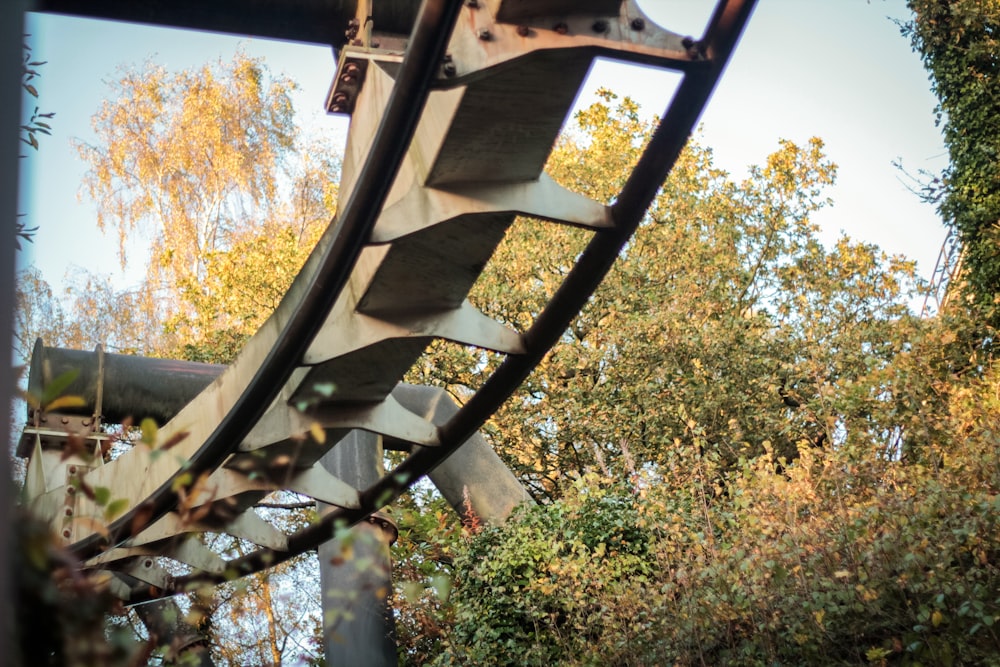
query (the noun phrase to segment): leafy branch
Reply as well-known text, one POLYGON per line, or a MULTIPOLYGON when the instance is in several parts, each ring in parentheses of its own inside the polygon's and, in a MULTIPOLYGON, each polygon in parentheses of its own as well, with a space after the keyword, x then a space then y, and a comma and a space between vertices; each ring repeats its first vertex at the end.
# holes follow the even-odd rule
MULTIPOLYGON (((54 117, 55 112, 41 113, 38 106, 35 106, 28 120, 20 126, 20 141, 36 150, 40 149, 38 134, 51 135, 52 128, 48 121, 54 117)), ((39 94, 37 89, 33 82, 39 75, 38 69, 48 61, 32 60, 30 45, 26 41, 23 45, 24 54, 22 64, 22 88, 28 94, 37 99, 39 94)), ((39 227, 29 227, 21 220, 26 214, 19 213, 16 221, 15 242, 17 249, 21 251, 21 240, 31 242, 39 227)), ((24 158, 28 156, 22 153, 19 157, 24 158)))

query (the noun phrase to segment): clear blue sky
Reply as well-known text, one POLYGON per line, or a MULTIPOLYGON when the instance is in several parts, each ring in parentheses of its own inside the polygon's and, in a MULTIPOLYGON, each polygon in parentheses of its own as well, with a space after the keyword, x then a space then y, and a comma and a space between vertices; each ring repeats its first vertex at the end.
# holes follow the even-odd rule
MULTIPOLYGON (((727 71, 703 118, 704 142, 713 147, 719 165, 739 176, 747 164, 761 162, 782 137, 800 142, 817 135, 825 140, 829 156, 840 166, 838 184, 828 192, 836 204, 819 215, 824 240, 832 241, 842 232, 917 260, 922 274, 929 277, 945 232, 933 209, 907 191, 891 161, 900 157, 909 169, 940 170, 946 163, 946 155, 933 120, 934 99, 921 63, 889 18, 907 18, 903 0, 761 0, 727 71)), ((29 15, 26 27, 36 60, 46 60, 38 86, 42 111, 56 111, 54 136, 43 138, 41 151, 26 161, 20 208, 41 231, 20 260, 35 263, 51 283, 58 284, 72 264, 113 276, 125 286, 142 273, 142 253, 135 253, 135 266, 122 275, 115 256, 117 240, 96 230, 92 204, 76 198, 84 168, 70 144, 71 138, 92 139, 90 121, 119 65, 133 65, 150 58, 170 68, 186 68, 217 58, 229 59, 237 48, 265 59, 272 72, 288 74, 302 85, 295 100, 303 123, 312 131, 344 136, 346 125, 340 118, 326 116, 321 108, 335 69, 330 48, 44 15, 29 15)), ((646 69, 601 63, 594 69, 588 91, 604 86, 637 99, 647 114, 659 114, 668 101, 674 78, 646 69)), ((666 28, 698 36, 712 6, 711 0, 646 0, 639 5, 666 28)))

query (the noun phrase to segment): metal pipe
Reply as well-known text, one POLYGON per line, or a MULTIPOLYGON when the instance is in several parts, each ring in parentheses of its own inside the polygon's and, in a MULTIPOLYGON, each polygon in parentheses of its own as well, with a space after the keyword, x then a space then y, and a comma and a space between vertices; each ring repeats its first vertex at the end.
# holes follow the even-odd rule
MULTIPOLYGON (((32 11, 68 14, 91 18, 140 23, 171 27, 237 34, 331 45, 338 49, 344 47, 349 21, 356 16, 358 0, 214 0, 210 2, 197 0, 34 0, 32 11)), ((374 20, 376 31, 407 36, 412 30, 419 6, 417 0, 379 0, 374 20)))
MULTIPOLYGON (((388 600, 392 590, 390 544, 395 535, 378 524, 362 522, 318 547, 325 658, 328 665, 364 665, 372 667, 387 667, 397 664, 394 617, 388 600)), ((359 488, 369 486, 385 474, 379 437, 369 432, 356 430, 351 432, 320 460, 324 468, 339 479, 359 488)), ((331 506, 317 503, 321 513, 331 506)))
MULTIPOLYGON (((82 405, 59 409, 60 414, 85 416, 98 415, 104 424, 120 424, 129 418, 135 425, 148 416, 161 425, 169 421, 228 367, 222 365, 49 347, 39 338, 35 344, 30 364, 28 392, 40 397, 52 381, 67 373, 75 372, 76 376, 63 393, 82 398, 82 405)), ((531 497, 478 430, 456 452, 429 474, 430 479, 464 521, 471 521, 473 516, 489 523, 501 523, 518 504, 531 501, 531 497)), ((401 384, 393 390, 393 397, 404 407, 438 426, 445 425, 461 408, 444 390, 435 387, 401 384)), ((350 467, 348 477, 339 477, 356 488, 366 488, 377 481, 378 477, 361 476, 350 467)), ((18 453, 29 457, 30 449, 18 453)), ((33 415, 29 407, 29 422, 33 415)))
MULTIPOLYGON (((168 421, 225 370, 226 366, 220 365, 49 347, 39 338, 35 344, 30 363, 28 393, 41 397, 49 383, 67 373, 76 372, 76 377, 63 393, 83 399, 83 406, 60 408, 59 413, 88 416, 98 414, 103 423, 120 424, 129 417, 136 425, 148 416, 161 425, 168 421)), ((29 421, 32 415, 29 407, 29 421)))
MULTIPOLYGON (((302 292, 302 296, 274 344, 239 398, 206 441, 192 456, 188 466, 167 480, 141 505, 128 510, 108 527, 108 535, 93 534, 69 547, 78 558, 88 558, 98 553, 106 543, 116 543, 129 534, 133 520, 140 509, 154 520, 169 511, 176 503, 175 478, 182 474, 196 476, 220 466, 235 444, 242 441, 277 395, 305 353, 344 286, 380 211, 412 138, 462 3, 458 0, 424 0, 408 49, 369 155, 340 217, 324 234, 316 266, 302 292)), ((328 526, 326 532, 312 547, 330 537, 328 526)))
MULTIPOLYGON (((533 502, 530 495, 478 430, 446 459, 428 473, 428 477, 466 525, 479 521, 495 525, 502 524, 517 505, 533 502)), ((400 384, 393 391, 392 395, 402 406, 439 426, 447 423, 460 409, 459 404, 443 389, 427 386, 400 384)))
MULTIPOLYGON (((49 347, 39 338, 35 344, 30 364, 28 392, 40 397, 52 380, 74 371, 76 376, 63 393, 83 399, 82 405, 59 409, 60 414, 87 416, 98 414, 104 424, 120 424, 130 418, 135 425, 148 417, 162 425, 171 419, 228 367, 223 365, 49 347)), ((429 473, 429 478, 465 522, 474 516, 489 523, 502 523, 517 504, 530 501, 531 497, 478 430, 450 457, 429 473)), ((401 384, 393 390, 393 397, 404 407, 438 426, 444 426, 461 408, 444 390, 435 387, 401 384)), ((352 481, 358 474, 351 472, 352 479, 340 478, 357 488, 366 488, 379 480, 368 476, 352 481)), ((31 450, 19 450, 20 455, 29 457, 31 450)), ((29 422, 33 415, 29 407, 29 422)))

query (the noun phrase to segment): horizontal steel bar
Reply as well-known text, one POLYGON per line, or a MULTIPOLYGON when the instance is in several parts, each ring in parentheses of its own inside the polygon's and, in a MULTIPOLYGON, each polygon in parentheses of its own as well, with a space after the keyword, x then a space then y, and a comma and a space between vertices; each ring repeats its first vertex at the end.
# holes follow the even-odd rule
MULTIPOLYGON (((344 46, 349 23, 356 15, 358 0, 76 0, 33 0, 32 11, 67 14, 99 19, 141 23, 170 27, 210 31, 332 45, 338 49, 344 46)), ((415 0, 378 0, 373 17, 374 29, 385 33, 407 35, 411 33, 419 6, 415 0)))

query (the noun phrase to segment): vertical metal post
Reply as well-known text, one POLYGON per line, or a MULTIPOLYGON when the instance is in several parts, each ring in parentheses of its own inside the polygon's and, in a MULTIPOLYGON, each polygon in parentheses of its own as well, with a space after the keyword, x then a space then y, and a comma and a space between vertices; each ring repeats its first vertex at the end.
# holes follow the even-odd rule
MULTIPOLYGON (((533 501, 526 490, 478 430, 453 453, 427 475, 465 523, 476 520, 495 525, 502 524, 517 505, 533 501)), ((401 384, 393 390, 393 396, 402 406, 439 426, 447 423, 459 410, 458 404, 442 389, 435 387, 401 384)))
MULTIPOLYGON (((23 12, 27 4, 20 0, 12 0, 0 4, 0 92, 8 102, 0 106, 0 222, 0 280, 0 405, 8 413, 16 379, 11 363, 14 300, 15 230, 18 196, 18 143, 20 119, 21 79, 23 12)), ((21 548, 13 538, 16 533, 12 529, 12 508, 14 497, 11 479, 9 455, 0 456, 0 524, 5 532, 3 545, 0 549, 0 600, 8 611, 14 609, 10 583, 11 548, 21 548)), ((13 662, 19 662, 15 647, 6 645, 13 640, 16 647, 15 628, 16 613, 7 612, 0 624, 0 648, 4 655, 14 655, 13 662)), ((9 443, 11 422, 6 416, 0 422, 0 434, 4 443, 9 443)))
POLYGON ((138 605, 133 607, 150 634, 161 646, 169 647, 163 665, 183 665, 187 667, 213 667, 213 663, 207 637, 200 631, 187 622, 181 610, 173 598, 165 598, 154 602, 138 605))
MULTIPOLYGON (((397 664, 394 621, 389 601, 392 588, 389 546, 393 536, 391 527, 377 520, 361 523, 318 547, 326 663, 330 667, 361 665, 368 667, 389 667, 397 664)), ((321 460, 323 467, 332 474, 358 488, 366 488, 384 475, 380 437, 357 429, 335 445, 321 460)))

